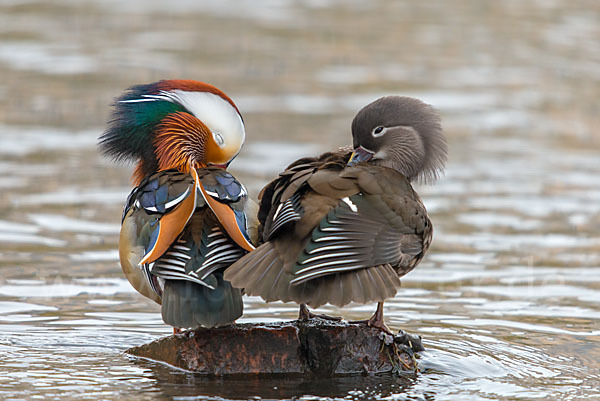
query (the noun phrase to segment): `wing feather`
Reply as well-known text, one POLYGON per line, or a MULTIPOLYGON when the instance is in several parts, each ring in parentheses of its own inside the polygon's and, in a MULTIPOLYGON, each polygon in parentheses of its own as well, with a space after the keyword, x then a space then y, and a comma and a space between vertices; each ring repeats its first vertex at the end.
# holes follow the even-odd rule
MULTIPOLYGON (((361 170, 356 178, 368 183, 370 194, 362 192, 363 186, 359 186, 361 192, 340 200, 338 204, 324 217, 313 231, 303 250, 299 256, 293 269, 294 278, 289 283, 296 285, 325 276, 387 264, 397 266, 409 264, 423 254, 425 236, 421 226, 410 219, 406 215, 416 215, 427 220, 424 208, 418 199, 410 199, 411 192, 402 196, 383 198, 381 183, 377 183, 378 177, 361 170), (402 207, 390 207, 389 201, 402 203, 402 207)), ((315 188, 323 192, 329 192, 323 177, 315 188)), ((371 280, 370 274, 366 279, 371 280)), ((382 283, 370 283, 376 285, 382 283)))

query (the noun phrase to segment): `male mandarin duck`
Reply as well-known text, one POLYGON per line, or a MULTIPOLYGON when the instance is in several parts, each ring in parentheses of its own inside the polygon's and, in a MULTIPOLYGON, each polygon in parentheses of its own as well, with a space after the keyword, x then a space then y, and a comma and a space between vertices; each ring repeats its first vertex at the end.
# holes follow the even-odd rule
POLYGON ((119 245, 120 262, 127 279, 138 292, 160 304, 163 320, 178 332, 178 328, 214 327, 232 322, 243 314, 242 292, 223 279, 223 270, 253 248, 257 238, 256 223, 257 205, 248 199, 246 189, 225 168, 239 152, 245 139, 244 123, 238 109, 231 99, 220 90, 208 84, 189 80, 165 80, 155 83, 130 87, 115 103, 111 121, 100 139, 100 145, 104 153, 118 160, 138 161, 133 177, 136 186, 128 197, 123 214, 119 245))
POLYGON ((400 277, 412 270, 421 260, 429 247, 432 237, 432 226, 422 201, 410 184, 415 180, 432 181, 442 173, 447 157, 447 146, 438 115, 434 108, 414 98, 392 96, 379 99, 360 110, 352 122, 353 152, 341 150, 312 158, 302 158, 293 163, 261 191, 258 217, 260 234, 264 243, 228 268, 224 277, 237 287, 243 287, 247 294, 260 296, 266 301, 294 301, 300 304, 300 318, 315 317, 305 306, 318 307, 327 303, 342 307, 351 302, 378 302, 377 311, 366 323, 389 332, 383 321, 383 300, 394 296, 400 286, 400 277))

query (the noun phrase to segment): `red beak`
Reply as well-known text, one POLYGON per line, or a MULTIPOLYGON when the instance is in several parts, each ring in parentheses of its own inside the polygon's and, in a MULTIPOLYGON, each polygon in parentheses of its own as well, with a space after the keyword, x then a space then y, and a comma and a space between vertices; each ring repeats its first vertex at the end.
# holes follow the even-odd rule
POLYGON ((218 167, 223 169, 227 169, 228 165, 229 164, 210 164, 210 166, 213 166, 218 167))

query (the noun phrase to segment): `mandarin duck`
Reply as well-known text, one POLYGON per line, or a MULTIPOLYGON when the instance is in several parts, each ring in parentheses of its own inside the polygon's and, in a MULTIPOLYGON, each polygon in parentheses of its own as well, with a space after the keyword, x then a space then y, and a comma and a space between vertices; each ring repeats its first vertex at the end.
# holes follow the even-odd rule
POLYGON ((432 181, 442 173, 447 157, 447 146, 438 115, 434 108, 414 98, 390 96, 381 98, 361 109, 352 121, 353 148, 300 159, 293 163, 274 180, 265 186, 259 196, 259 231, 263 244, 228 268, 223 276, 235 286, 243 287, 247 294, 260 296, 266 301, 294 301, 300 304, 300 318, 315 317, 306 306, 318 307, 327 303, 340 307, 352 302, 364 303, 377 302, 377 310, 367 323, 388 332, 383 319, 383 300, 394 296, 400 286, 400 277, 412 270, 422 259, 432 241, 432 226, 422 201, 410 184, 415 180, 432 181))
POLYGON ((174 327, 175 334, 182 328, 212 327, 231 323, 243 314, 242 293, 223 278, 223 270, 253 248, 257 235, 255 219, 258 206, 249 199, 245 188, 225 169, 239 152, 245 140, 244 123, 237 107, 226 94, 209 84, 188 80, 164 80, 155 83, 130 87, 115 103, 111 121, 100 139, 100 146, 105 154, 119 160, 138 161, 133 176, 135 186, 125 203, 119 242, 119 253, 122 269, 131 285, 143 295, 160 304, 164 322, 174 327))

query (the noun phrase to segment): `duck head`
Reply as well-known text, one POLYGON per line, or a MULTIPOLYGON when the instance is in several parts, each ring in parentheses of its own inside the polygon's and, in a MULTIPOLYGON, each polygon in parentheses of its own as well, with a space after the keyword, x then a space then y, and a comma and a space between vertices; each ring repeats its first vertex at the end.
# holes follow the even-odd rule
POLYGON ((352 125, 353 145, 354 151, 348 165, 364 162, 387 167, 397 170, 411 181, 417 179, 428 182, 436 179, 443 171, 447 156, 447 144, 441 127, 439 115, 434 108, 415 98, 395 96, 388 96, 379 99, 362 108, 353 119, 352 125))
POLYGON ((164 80, 150 84, 133 86, 115 101, 111 119, 106 130, 100 138, 100 146, 104 153, 118 160, 130 160, 138 162, 133 178, 138 184, 144 177, 157 171, 173 169, 188 173, 191 169, 213 165, 226 167, 240 151, 245 139, 245 130, 243 120, 237 107, 227 95, 215 87, 206 83, 189 80, 164 80))

